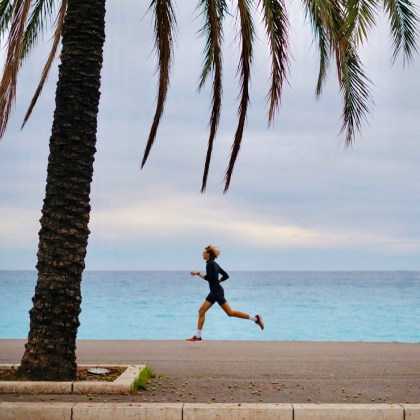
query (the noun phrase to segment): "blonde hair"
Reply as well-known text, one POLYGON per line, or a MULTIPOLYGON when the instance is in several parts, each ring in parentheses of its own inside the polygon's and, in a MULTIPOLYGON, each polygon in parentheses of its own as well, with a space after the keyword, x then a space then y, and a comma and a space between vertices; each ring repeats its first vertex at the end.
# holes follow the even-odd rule
POLYGON ((210 254, 210 258, 212 259, 216 259, 219 256, 220 252, 215 246, 210 245, 205 248, 205 250, 210 254))

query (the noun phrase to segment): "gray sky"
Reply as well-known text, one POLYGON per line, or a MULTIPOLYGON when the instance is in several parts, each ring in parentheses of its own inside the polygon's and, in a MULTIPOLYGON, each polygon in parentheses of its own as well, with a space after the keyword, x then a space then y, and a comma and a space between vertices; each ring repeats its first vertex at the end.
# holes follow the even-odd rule
MULTIPOLYGON (((274 127, 268 128, 265 98, 269 85, 270 62, 259 12, 255 13, 258 33, 253 66, 251 101, 246 130, 229 191, 223 195, 223 180, 237 123, 238 83, 236 72, 238 49, 234 42, 235 18, 227 17, 225 25, 224 64, 224 91, 221 122, 215 144, 206 194, 199 193, 207 146, 211 83, 199 94, 196 89, 201 66, 204 41, 197 33, 203 22, 194 10, 196 3, 178 0, 176 10, 179 30, 170 87, 163 120, 146 166, 140 171, 140 165, 154 111, 156 90, 155 57, 152 53, 151 14, 144 15, 149 2, 108 0, 106 36, 98 129, 98 139, 91 198, 91 228, 86 266, 90 270, 116 269, 121 270, 187 270, 203 268, 201 254, 205 245, 214 244, 221 249, 220 264, 228 270, 420 270, 420 232, 420 148, 418 144, 420 124, 420 65, 418 55, 414 64, 404 70, 401 58, 391 67, 391 42, 384 14, 360 54, 374 84, 374 111, 352 148, 346 149, 337 141, 342 107, 337 78, 332 65, 322 98, 317 102, 314 95, 318 67, 316 47, 312 45, 311 30, 297 1, 289 6, 292 27, 291 42, 294 57, 289 78, 290 86, 285 86, 281 109, 274 127)), ((51 129, 58 59, 31 119, 22 132, 19 127, 42 70, 50 45, 48 35, 20 74, 16 109, 0 147, 0 269, 34 269, 38 242, 39 219, 44 198, 49 138, 51 129)))

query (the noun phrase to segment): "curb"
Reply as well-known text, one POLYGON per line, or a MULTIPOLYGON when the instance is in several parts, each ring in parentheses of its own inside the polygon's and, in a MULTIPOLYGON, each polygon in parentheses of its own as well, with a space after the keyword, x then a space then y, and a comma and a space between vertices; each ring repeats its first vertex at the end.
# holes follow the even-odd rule
MULTIPOLYGON (((146 365, 84 365, 82 364, 77 366, 83 368, 103 367, 108 368, 124 367, 128 368, 114 381, 110 382, 81 381, 65 382, 33 381, 0 381, 0 394, 13 393, 19 393, 23 394, 35 392, 41 393, 62 394, 87 393, 104 394, 114 394, 129 393, 135 379, 146 365)), ((5 370, 15 370, 20 364, 14 365, 0 365, 0 369, 5 370)), ((0 419, 3 419, 0 414, 0 419)))
POLYGON ((223 404, 173 403, 70 403, 59 402, 55 403, 3 402, 0 406, 0 419, 5 420, 94 420, 132 420, 136 419, 151 420, 276 420, 420 420, 420 404, 320 404, 311 403, 287 404, 263 404, 237 404, 227 403, 223 404))

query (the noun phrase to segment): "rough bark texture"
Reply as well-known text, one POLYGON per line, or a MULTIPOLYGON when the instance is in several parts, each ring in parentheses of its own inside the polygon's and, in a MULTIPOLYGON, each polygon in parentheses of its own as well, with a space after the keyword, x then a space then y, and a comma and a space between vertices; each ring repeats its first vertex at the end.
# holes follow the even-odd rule
POLYGON ((61 60, 56 93, 56 105, 51 137, 46 192, 42 214, 37 267, 38 279, 33 299, 33 307, 30 311, 30 330, 25 352, 17 375, 33 380, 71 380, 75 378, 77 365, 75 352, 81 300, 80 287, 89 232, 88 225, 90 209, 89 198, 95 151, 98 107, 100 94, 100 73, 102 65, 102 50, 105 37, 105 0, 69 0, 63 32, 61 60))

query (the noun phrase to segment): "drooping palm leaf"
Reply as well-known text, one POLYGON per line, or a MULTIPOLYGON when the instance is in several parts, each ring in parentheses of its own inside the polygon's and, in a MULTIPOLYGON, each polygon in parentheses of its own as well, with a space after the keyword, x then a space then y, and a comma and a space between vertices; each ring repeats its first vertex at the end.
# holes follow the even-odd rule
POLYGON ((320 56, 319 70, 315 94, 317 99, 321 96, 323 87, 325 83, 330 62, 331 46, 324 28, 320 28, 317 34, 318 44, 320 56))
POLYGON ((201 90, 214 67, 214 62, 215 48, 220 47, 223 40, 223 22, 225 15, 228 11, 227 5, 225 0, 200 0, 196 10, 201 10, 200 14, 203 15, 205 21, 203 26, 199 31, 202 36, 206 37, 206 42, 204 50, 204 54, 203 69, 200 77, 199 88, 197 89, 201 90))
POLYGON ((141 166, 142 169, 146 162, 152 146, 154 142, 161 117, 163 113, 166 97, 169 85, 169 75, 173 59, 173 45, 175 36, 176 24, 176 20, 171 0, 152 0, 149 9, 153 10, 154 18, 155 48, 158 55, 159 87, 158 86, 157 104, 154 118, 145 150, 141 166))
POLYGON ((372 94, 370 86, 371 82, 366 73, 357 52, 357 44, 352 32, 346 31, 347 27, 346 20, 346 11, 336 2, 326 2, 330 7, 331 18, 329 27, 330 33, 331 45, 336 57, 337 71, 344 104, 340 133, 343 137, 346 148, 351 145, 355 138, 356 132, 360 132, 363 121, 366 119, 373 105, 372 94))
POLYGON ((340 132, 344 137, 345 145, 350 146, 355 137, 356 131, 360 132, 362 123, 370 112, 373 103, 371 90, 369 86, 371 82, 366 75, 359 57, 353 45, 349 45, 347 49, 343 52, 337 52, 337 60, 341 78, 340 83, 340 88, 342 92, 344 104, 344 108, 342 116, 343 121, 340 132))
POLYGON ((31 2, 30 0, 17 0, 14 10, 9 34, 7 44, 7 51, 2 80, 0 84, 0 139, 4 134, 10 114, 11 109, 16 97, 16 90, 17 78, 20 62, 20 58, 24 33, 25 24, 29 13, 31 2))
MULTIPOLYGON (((303 0, 306 5, 307 12, 314 26, 318 28, 323 25, 325 38, 328 42, 329 48, 333 51, 336 61, 338 78, 343 98, 343 103, 342 124, 340 132, 344 139, 346 147, 354 141, 356 131, 360 131, 362 123, 370 112, 373 102, 371 98, 372 95, 370 85, 371 82, 367 76, 357 53, 356 44, 352 32, 347 32, 346 15, 346 10, 338 2, 331 0, 303 0)), ((317 92, 320 85, 318 80, 317 92)))
POLYGON ((48 58, 43 70, 42 76, 35 93, 32 99, 29 107, 24 118, 21 129, 23 128, 30 116, 42 91, 44 84, 46 80, 53 61, 56 55, 59 42, 64 24, 64 20, 68 2, 68 0, 61 0, 61 5, 60 9, 59 14, 56 20, 56 25, 52 47, 48 58))
POLYGON ((362 44, 367 37, 369 30, 375 26, 375 21, 379 7, 379 0, 347 0, 346 3, 345 30, 347 37, 352 36, 357 44, 362 44))
POLYGON ((34 2, 28 22, 25 29, 25 33, 23 38, 23 42, 20 60, 23 61, 34 47, 39 36, 44 34, 46 21, 51 19, 55 12, 55 7, 54 7, 57 2, 56 0, 38 0, 34 2))
POLYGON ((260 0, 259 4, 262 8, 263 14, 263 21, 265 25, 270 48, 271 58, 271 86, 267 98, 270 104, 269 108, 268 119, 269 125, 273 120, 276 112, 280 106, 283 83, 287 78, 287 73, 290 67, 289 36, 289 23, 285 4, 283 0, 260 0))
POLYGON ((5 33, 8 29, 13 13, 14 5, 15 7, 16 0, 1 0, 0 3, 0 39, 2 38, 5 33))
POLYGON ((418 11, 418 7, 409 0, 384 0, 384 7, 389 16, 390 24, 390 30, 393 41, 393 45, 394 49, 392 57, 392 63, 394 63, 401 50, 403 50, 403 63, 407 62, 410 63, 413 59, 414 53, 418 51, 418 46, 420 22, 418 11))
POLYGON ((200 0, 199 5, 204 16, 205 22, 201 32, 206 38, 206 42, 204 52, 205 57, 198 90, 202 89, 209 74, 213 71, 212 108, 209 124, 210 132, 207 152, 202 184, 201 193, 205 192, 210 164, 213 145, 217 130, 220 118, 221 103, 222 95, 222 59, 221 46, 223 39, 223 21, 227 8, 225 0, 200 0))
POLYGON ((320 56, 320 60, 317 84, 316 89, 316 97, 319 98, 322 92, 323 86, 324 86, 330 61, 330 57, 332 49, 330 36, 327 29, 331 22, 331 18, 329 8, 321 7, 322 5, 317 1, 304 1, 303 2, 306 17, 309 18, 315 38, 318 42, 318 47, 320 56))
POLYGON ((232 147, 229 164, 225 174, 225 182, 224 193, 226 193, 229 187, 235 163, 239 152, 246 120, 246 116, 249 103, 249 85, 251 73, 251 67, 253 56, 253 43, 255 34, 255 30, 251 12, 252 0, 238 0, 238 7, 240 27, 239 34, 241 45, 241 50, 240 61, 238 67, 238 72, 240 75, 240 102, 238 112, 239 120, 232 147))

